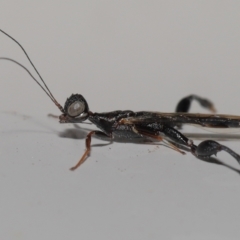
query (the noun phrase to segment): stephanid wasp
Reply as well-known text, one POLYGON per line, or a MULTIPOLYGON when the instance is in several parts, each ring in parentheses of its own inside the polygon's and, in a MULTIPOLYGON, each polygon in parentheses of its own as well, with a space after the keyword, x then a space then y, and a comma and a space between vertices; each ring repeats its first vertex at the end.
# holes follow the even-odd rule
POLYGON ((78 162, 71 170, 78 168, 86 159, 90 153, 91 149, 91 137, 95 135, 103 138, 107 138, 111 141, 115 138, 127 139, 128 140, 142 139, 147 141, 151 140, 164 142, 166 145, 182 154, 186 154, 183 149, 190 152, 198 158, 207 159, 221 151, 226 151, 240 163, 240 156, 228 147, 212 140, 204 140, 199 145, 195 145, 194 142, 179 131, 183 124, 192 124, 200 126, 204 128, 240 128, 240 116, 214 114, 215 110, 213 104, 207 99, 195 95, 191 95, 184 98, 178 103, 175 113, 167 113, 144 111, 136 112, 128 110, 122 111, 117 111, 98 113, 90 111, 87 102, 83 96, 79 94, 72 94, 66 101, 64 107, 59 104, 49 89, 34 65, 22 45, 7 33, 0 29, 1 32, 18 44, 23 51, 39 77, 43 85, 35 78, 28 69, 18 62, 12 59, 1 57, 0 59, 13 62, 20 66, 28 72, 33 79, 42 89, 59 109, 62 113, 59 117, 60 123, 81 123, 87 120, 96 125, 100 130, 95 130, 88 133, 86 137, 86 149, 83 155, 78 162), (188 113, 192 100, 199 102, 201 106, 213 112, 212 114, 194 114, 188 113))

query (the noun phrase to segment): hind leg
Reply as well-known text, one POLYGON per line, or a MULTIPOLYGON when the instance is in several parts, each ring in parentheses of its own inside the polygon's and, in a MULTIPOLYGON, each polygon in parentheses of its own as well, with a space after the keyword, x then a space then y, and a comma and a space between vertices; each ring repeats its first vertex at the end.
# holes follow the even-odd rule
POLYGON ((179 101, 179 102, 176 107, 176 112, 189 112, 190 107, 193 100, 197 101, 202 107, 207 109, 211 111, 212 112, 216 112, 216 111, 213 104, 210 100, 203 98, 200 97, 196 95, 190 95, 186 97, 185 97, 179 101))
POLYGON ((197 157, 204 158, 208 158, 212 155, 216 155, 218 152, 223 151, 227 152, 238 161, 239 165, 240 163, 240 155, 239 155, 229 148, 223 145, 222 145, 215 141, 210 140, 206 140, 202 142, 197 146, 193 145, 191 148, 191 152, 197 157))

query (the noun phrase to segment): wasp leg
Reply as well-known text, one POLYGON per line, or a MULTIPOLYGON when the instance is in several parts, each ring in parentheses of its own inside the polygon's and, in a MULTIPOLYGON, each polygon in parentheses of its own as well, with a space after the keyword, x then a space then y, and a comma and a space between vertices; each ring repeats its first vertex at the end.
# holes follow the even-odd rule
POLYGON ((226 151, 240 163, 240 156, 229 148, 214 141, 210 140, 206 140, 200 143, 198 146, 194 145, 193 141, 185 136, 177 130, 171 127, 163 125, 161 128, 161 132, 165 134, 165 136, 177 146, 180 144, 181 145, 187 147, 189 147, 193 155, 200 158, 209 158, 212 154, 216 155, 219 151, 226 151))
POLYGON ((163 140, 166 140, 160 135, 159 131, 156 131, 156 129, 152 129, 143 127, 141 126, 135 126, 137 125, 133 126, 133 131, 136 133, 141 135, 142 136, 151 138, 155 139, 159 141, 164 141, 164 143, 174 150, 182 154, 185 154, 185 152, 180 150, 177 146, 168 141, 167 143, 163 140))
POLYGON ((48 114, 47 116, 53 118, 59 118, 59 116, 57 115, 52 114, 48 114))
POLYGON ((180 103, 178 103, 175 111, 178 112, 189 112, 189 111, 191 104, 192 101, 195 100, 204 108, 205 108, 211 111, 212 112, 216 112, 215 108, 213 104, 210 100, 203 98, 200 97, 196 95, 190 95, 186 97, 185 97, 178 102, 180 103))
POLYGON ((104 133, 100 131, 91 131, 91 132, 87 134, 86 139, 86 149, 83 155, 78 162, 74 167, 70 168, 71 171, 72 169, 72 171, 76 169, 86 160, 90 153, 91 149, 91 139, 92 135, 95 135, 100 137, 104 136, 105 137, 111 138, 111 136, 109 136, 104 133))
POLYGON ((193 153, 194 151, 197 147, 198 146, 194 145, 193 141, 174 128, 167 125, 162 124, 152 123, 153 124, 149 124, 146 126, 134 126, 138 133, 145 135, 145 136, 149 136, 153 138, 159 138, 164 139, 169 142, 168 143, 174 149, 181 153, 185 154, 185 152, 181 151, 180 148, 184 149, 184 148, 193 153))
POLYGON ((239 165, 240 163, 240 156, 229 148, 223 145, 222 145, 215 141, 210 140, 206 140, 202 142, 197 146, 194 145, 191 149, 192 149, 192 153, 198 157, 203 158, 208 158, 212 155, 216 155, 217 153, 221 151, 225 151, 227 152, 238 161, 239 165))
POLYGON ((181 133, 175 129, 171 127, 163 125, 161 128, 161 132, 164 133, 167 138, 177 147, 182 146, 190 148, 190 150, 194 156, 201 158, 206 158, 204 159, 210 158, 211 155, 215 155, 220 151, 225 151, 227 152, 238 161, 239 165, 240 163, 240 155, 239 155, 229 148, 223 145, 222 145, 215 141, 210 140, 206 140, 200 143, 198 146, 194 145, 193 141, 185 136, 181 133))

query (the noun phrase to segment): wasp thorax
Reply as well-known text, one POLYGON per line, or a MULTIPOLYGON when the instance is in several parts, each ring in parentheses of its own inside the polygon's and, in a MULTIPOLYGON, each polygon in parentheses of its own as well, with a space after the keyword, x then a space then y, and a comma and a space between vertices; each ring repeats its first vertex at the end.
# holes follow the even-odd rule
POLYGON ((82 95, 78 94, 72 94, 70 98, 67 99, 64 108, 64 110, 67 115, 71 117, 75 117, 79 116, 83 113, 88 113, 88 105, 86 101, 83 97, 82 95))

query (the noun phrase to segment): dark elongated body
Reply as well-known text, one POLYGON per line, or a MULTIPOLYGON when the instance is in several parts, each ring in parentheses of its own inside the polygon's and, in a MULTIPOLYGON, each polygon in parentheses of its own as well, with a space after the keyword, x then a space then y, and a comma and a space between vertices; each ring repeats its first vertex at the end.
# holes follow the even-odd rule
POLYGON ((213 128, 240 128, 240 116, 229 115, 217 114, 202 114, 180 113, 170 113, 152 112, 142 111, 138 112, 134 112, 129 110, 123 111, 116 111, 101 113, 94 113, 90 114, 88 119, 103 131, 107 134, 109 131, 109 129, 118 130, 116 127, 114 129, 114 123, 119 122, 126 124, 126 125, 159 123, 166 124, 175 127, 179 124, 191 124, 198 125, 202 127, 213 128), (105 129, 102 129, 103 125, 107 125, 105 129))
POLYGON ((212 155, 222 150, 226 151, 230 154, 240 163, 240 156, 225 146, 211 140, 206 140, 196 146, 191 139, 189 139, 177 129, 184 124, 190 124, 197 125, 208 128, 240 128, 240 116, 209 114, 194 114, 183 112, 189 109, 192 100, 197 100, 200 104, 204 102, 204 107, 215 112, 213 105, 209 100, 193 95, 183 98, 178 104, 175 113, 171 113, 149 112, 145 111, 135 112, 129 110, 121 111, 116 111, 101 113, 93 113, 89 110, 87 102, 82 95, 74 94, 65 102, 64 112, 60 117, 60 123, 80 123, 87 119, 98 127, 102 131, 93 131, 89 133, 86 139, 86 146, 87 148, 83 156, 78 163, 72 170, 76 169, 86 158, 90 151, 91 136, 94 134, 100 136, 104 136, 112 139, 116 138, 129 139, 143 138, 144 139, 152 139, 162 141, 169 146, 180 153, 186 154, 178 148, 184 147, 188 149, 197 157, 204 158, 208 158, 212 155), (70 107, 75 109, 74 112, 68 110, 70 107), (73 108, 76 104, 77 108, 73 108), (81 109, 78 113, 77 109, 81 109))

